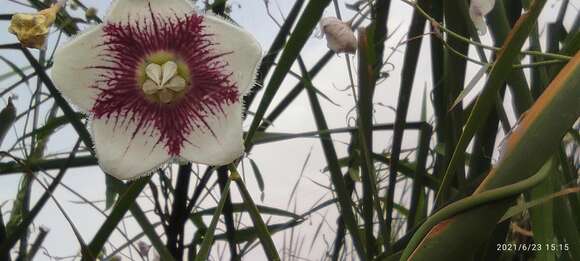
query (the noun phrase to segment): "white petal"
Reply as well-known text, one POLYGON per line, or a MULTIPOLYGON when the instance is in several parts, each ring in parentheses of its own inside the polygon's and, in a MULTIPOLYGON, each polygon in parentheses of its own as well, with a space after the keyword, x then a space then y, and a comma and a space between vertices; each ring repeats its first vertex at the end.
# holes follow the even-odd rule
POLYGON ((137 17, 141 19, 151 17, 151 10, 152 10, 157 14, 167 17, 173 17, 176 15, 181 16, 193 12, 194 8, 190 2, 185 0, 115 0, 106 17, 105 18, 105 22, 126 22, 130 16, 132 19, 137 17), (149 7, 150 4, 151 9, 149 7))
POLYGON ((140 131, 133 137, 132 135, 137 125, 131 122, 128 127, 121 124, 115 125, 115 119, 110 119, 107 123, 107 119, 94 119, 91 123, 91 128, 98 158, 100 166, 106 173, 123 180, 132 179, 146 175, 157 167, 170 159, 170 157, 164 148, 162 143, 156 145, 158 136, 154 135, 144 134, 140 131))
POLYGON ((189 135, 188 140, 185 144, 182 151, 181 156, 186 159, 198 163, 212 165, 225 165, 230 163, 242 155, 244 147, 242 141, 242 106, 240 102, 226 106, 223 109, 226 115, 220 114, 216 116, 210 116, 206 121, 215 135, 215 138, 211 132, 205 129, 195 131, 189 135))
POLYGON ((169 62, 164 63, 162 67, 163 74, 162 80, 160 85, 162 86, 170 80, 176 74, 177 70, 177 65, 176 63, 172 61, 167 61, 169 62))
POLYGON ((153 63, 151 63, 146 66, 145 71, 149 79, 156 83, 157 85, 161 85, 162 75, 162 69, 160 65, 153 63))
POLYGON ((211 15, 207 15, 203 17, 207 33, 214 34, 213 38, 216 43, 216 50, 220 53, 225 53, 234 52, 223 56, 223 60, 229 64, 227 68, 232 73, 232 78, 237 84, 240 93, 243 94, 250 89, 254 81, 262 55, 261 46, 252 35, 240 28, 227 22, 220 18, 211 15))
POLYGON ((94 88, 95 83, 99 77, 99 69, 89 68, 93 66, 104 65, 105 63, 99 55, 103 52, 103 48, 97 45, 101 42, 102 32, 102 25, 97 25, 80 34, 80 35, 57 48, 54 57, 54 64, 51 72, 53 81, 62 94, 80 109, 85 112, 89 112, 93 106, 95 100, 99 93, 98 89, 94 88))
POLYGON ((186 86, 186 82, 183 78, 179 76, 174 76, 166 85, 165 83, 164 87, 172 90, 176 92, 182 91, 186 86))

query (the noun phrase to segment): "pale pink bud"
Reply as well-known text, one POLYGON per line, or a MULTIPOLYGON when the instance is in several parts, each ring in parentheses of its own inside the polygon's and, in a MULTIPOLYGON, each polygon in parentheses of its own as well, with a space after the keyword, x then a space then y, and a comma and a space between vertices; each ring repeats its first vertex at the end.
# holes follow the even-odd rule
POLYGON ((320 20, 321 29, 325 36, 327 40, 327 44, 328 48, 338 53, 346 52, 347 53, 355 53, 357 48, 357 41, 354 33, 351 28, 349 23, 344 22, 334 17, 325 17, 320 20))

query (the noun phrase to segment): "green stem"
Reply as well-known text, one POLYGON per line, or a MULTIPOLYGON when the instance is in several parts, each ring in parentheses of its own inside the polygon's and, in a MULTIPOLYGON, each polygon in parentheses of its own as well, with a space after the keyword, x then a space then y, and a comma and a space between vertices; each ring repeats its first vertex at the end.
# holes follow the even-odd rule
POLYGON ((187 163, 189 164, 180 165, 179 168, 173 200, 172 211, 169 220, 169 224, 167 232, 167 242, 166 244, 168 249, 178 261, 182 259, 184 248, 183 249, 184 226, 188 216, 187 207, 187 198, 192 168, 192 163, 187 163))
POLYGON ((222 193, 226 192, 225 198, 226 201, 223 210, 224 219, 226 227, 226 235, 230 251, 231 260, 233 261, 240 260, 240 257, 238 253, 237 245, 235 239, 236 228, 235 227, 233 213, 233 205, 231 200, 230 193, 226 191, 226 184, 229 180, 228 175, 228 169, 225 165, 217 169, 218 178, 218 182, 220 189, 222 193))
POLYGON ((233 164, 228 165, 231 174, 230 179, 234 181, 240 191, 243 200, 246 205, 251 218, 259 238, 262 246, 269 260, 277 261, 281 260, 267 227, 264 222, 250 194, 240 176, 236 168, 233 164))
POLYGON ((172 255, 169 251, 165 246, 156 232, 154 226, 150 222, 138 204, 133 204, 129 209, 131 213, 142 229, 144 233, 149 239, 162 260, 171 261, 175 260, 172 255))
POLYGON ((136 199, 142 190, 152 177, 150 176, 141 178, 131 183, 126 191, 121 195, 107 219, 100 227, 95 236, 89 245, 90 253, 93 257, 85 256, 84 255, 82 260, 90 260, 99 254, 108 238, 115 228, 118 223, 122 220, 124 216, 136 199))
POLYGON ((195 261, 199 261, 208 260, 208 255, 214 240, 214 233, 218 222, 226 201, 226 197, 227 199, 232 179, 232 177, 229 177, 222 190, 222 194, 221 195, 220 200, 211 221, 210 225, 207 230, 205 234, 202 242, 201 247, 195 258, 195 261))
MULTIPOLYGON (((468 38, 464 37, 457 33, 445 27, 433 18, 426 12, 414 2, 409 0, 401 0, 404 2, 417 9, 424 16, 431 21, 431 23, 439 29, 460 40, 466 42, 475 46, 481 47, 488 50, 499 51, 501 50, 501 48, 485 45, 475 41, 473 41, 468 38)), ((527 55, 541 56, 549 58, 564 60, 569 60, 573 58, 570 56, 559 54, 549 53, 545 53, 534 51, 524 51, 526 50, 520 52, 527 55)))

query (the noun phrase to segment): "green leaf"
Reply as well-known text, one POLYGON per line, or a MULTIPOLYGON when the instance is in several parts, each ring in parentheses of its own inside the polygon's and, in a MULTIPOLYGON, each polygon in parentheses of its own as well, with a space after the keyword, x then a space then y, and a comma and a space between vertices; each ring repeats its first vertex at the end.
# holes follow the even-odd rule
MULTIPOLYGON (((6 229, 5 227, 3 215, 2 207, 0 204, 0 245, 4 243, 2 242, 6 239, 7 235, 6 229)), ((0 258, 3 260, 10 261, 10 252, 8 251, 4 251, 6 252, 0 253, 0 258)))
MULTIPOLYGON (((561 253, 564 255, 569 254, 571 260, 580 260, 580 248, 576 246, 580 246, 580 233, 577 226, 575 222, 578 217, 574 215, 571 210, 571 206, 569 198, 563 197, 555 197, 554 212, 554 219, 558 221, 555 222, 556 232, 559 242, 566 242, 571 246, 569 251, 561 253)), ((578 195, 578 187, 576 187, 576 195, 578 195)))
POLYGON ((254 202, 251 196, 234 165, 230 163, 229 168, 231 174, 230 178, 235 181, 238 188, 240 192, 246 208, 247 209, 255 227, 262 246, 269 260, 280 260, 280 258, 275 245, 272 240, 271 235, 261 216, 261 215, 254 202))
POLYGON ((93 155, 94 151, 93 152, 94 145, 91 136, 86 127, 77 116, 77 114, 64 98, 58 90, 47 74, 44 67, 40 65, 34 56, 30 52, 27 48, 21 48, 21 50, 24 55, 36 72, 39 78, 44 84, 47 88, 54 99, 55 102, 60 108, 63 111, 64 115, 68 117, 71 124, 85 145, 93 155))
MULTIPOLYGON (((541 244, 549 244, 554 243, 554 222, 553 201, 547 201, 542 204, 534 207, 530 209, 530 217, 531 227, 533 234, 534 242, 541 244)), ((542 198, 553 193, 554 181, 554 175, 558 174, 555 170, 555 163, 549 171, 552 172, 550 176, 545 179, 539 184, 530 190, 529 194, 529 198, 533 200, 542 198)), ((555 252, 549 251, 539 251, 537 255, 538 260, 553 261, 555 260, 555 252)))
MULTIPOLYGON (((526 114, 515 129, 505 141, 501 159, 490 172, 475 193, 476 195, 485 191, 498 188, 524 180, 537 171, 559 148, 562 137, 580 116, 580 107, 578 106, 580 98, 580 85, 576 84, 580 81, 580 53, 577 53, 560 72, 526 114)), ((461 252, 453 252, 456 257, 463 259, 468 258, 487 238, 491 233, 497 222, 509 207, 512 200, 502 200, 459 214, 443 224, 438 225, 436 233, 426 238, 414 252, 413 258, 431 258, 435 260, 448 257, 450 248, 456 245, 460 238, 462 243, 461 252)), ((530 11, 525 19, 535 19, 534 12, 530 11)), ((541 0, 533 2, 543 4, 541 0)))
POLYGON ((258 70, 256 82, 250 93, 244 97, 244 102, 242 103, 246 105, 246 108, 250 108, 255 97, 259 90, 261 89, 265 79, 274 64, 276 58, 286 42, 286 38, 289 36, 291 29, 303 6, 304 0, 296 0, 293 6, 273 40, 271 45, 268 51, 262 59, 260 66, 258 70))
POLYGON ((530 201, 523 202, 513 206, 508 209, 498 223, 505 221, 525 211, 534 207, 539 206, 548 202, 567 195, 580 192, 580 187, 575 187, 571 188, 567 188, 560 191, 547 195, 542 196, 544 197, 534 199, 530 201))
MULTIPOLYGON (((3 81, 10 78, 11 77, 19 73, 12 71, 0 75, 0 81, 3 81)), ((24 72, 25 71, 27 71, 32 68, 29 64, 28 66, 23 67, 20 69, 24 72)))
POLYGON ((100 253, 104 245, 115 228, 122 219, 129 209, 135 202, 144 187, 150 180, 152 176, 147 176, 131 182, 127 189, 123 192, 105 221, 99 228, 99 229, 88 246, 91 256, 83 256, 83 260, 89 260, 100 253))
POLYGON ((399 212, 403 217, 407 217, 408 219, 409 214, 409 210, 403 206, 397 203, 394 203, 393 208, 399 212))
POLYGON ((309 1, 285 47, 282 53, 278 63, 267 85, 259 105, 245 139, 245 144, 246 150, 250 150, 252 146, 252 142, 255 134, 263 118, 265 113, 273 99, 285 77, 311 34, 316 26, 323 13, 325 8, 330 4, 331 0, 321 0, 317 1, 309 1))
POLYGON ((9 221, 6 225, 6 230, 8 235, 14 233, 15 229, 19 226, 26 215, 28 211, 27 211, 24 206, 27 197, 29 196, 31 183, 31 177, 28 175, 23 175, 20 180, 19 189, 13 204, 9 221))
MULTIPOLYGON (((258 237, 257 229, 254 227, 247 228, 239 229, 234 233, 234 243, 238 244, 250 241, 256 240, 258 237)), ((279 224, 267 225, 268 230, 272 235, 276 233, 296 226, 302 223, 304 221, 298 221, 294 220, 289 222, 279 224)), ((215 240, 227 240, 227 235, 224 233, 215 235, 215 240)))
MULTIPOLYGON (((402 66, 395 120, 392 142, 391 155, 388 178, 388 185, 385 200, 386 216, 384 232, 382 234, 384 242, 385 251, 389 251, 389 246, 391 239, 393 224, 393 209, 395 201, 395 190, 399 165, 399 161, 404 134, 406 129, 404 128, 407 118, 411 94, 413 89, 416 70, 423 37, 422 38, 426 20, 415 8, 411 17, 409 29, 407 35, 407 42, 404 55, 404 61, 402 66)), ((382 52, 384 41, 377 41, 377 38, 370 38, 378 43, 378 49, 382 52)), ((429 1, 424 0, 420 0, 416 2, 420 6, 427 6, 429 1)), ((377 25, 377 29, 382 27, 384 31, 384 20, 377 25)), ((368 234, 373 230, 366 229, 368 234)), ((379 53, 379 58, 382 58, 382 53, 379 53)), ((376 63, 382 63, 381 59, 376 63)), ((361 47, 359 37, 359 48, 361 47)), ((382 218, 382 213, 378 216, 382 218)), ((449 9, 454 8, 450 6, 449 9)))
POLYGON ((261 201, 265 200, 264 199, 265 194, 264 193, 264 183, 261 172, 260 172, 259 168, 253 159, 250 159, 251 166, 260 190, 261 192, 261 201))
MULTIPOLYGON (((259 205, 255 205, 260 213, 284 217, 288 217, 300 220, 301 216, 291 212, 284 210, 276 208, 265 206, 259 205)), ((232 203, 232 211, 236 213, 248 212, 249 211, 246 207, 246 203, 232 203)), ((217 208, 209 208, 194 213, 190 216, 193 218, 197 216, 210 215, 214 215, 217 208)))
POLYGON ((481 66, 481 67, 478 71, 472 78, 469 83, 468 83, 457 97, 451 106, 449 110, 451 110, 456 106, 463 101, 463 100, 473 89, 481 79, 486 73, 490 66, 490 64, 485 64, 487 65, 481 66))
POLYGON ((484 121, 479 119, 486 119, 491 110, 495 105, 496 96, 499 89, 510 74, 512 64, 520 54, 521 49, 547 0, 535 0, 529 11, 519 21, 509 35, 504 43, 492 68, 487 81, 481 94, 476 101, 454 151, 442 181, 442 184, 437 196, 448 187, 452 177, 458 167, 460 166, 463 153, 465 152, 469 143, 476 131, 480 128, 484 121))
POLYGON ((81 156, 75 158, 71 160, 64 158, 51 159, 47 160, 43 160, 31 159, 28 163, 27 161, 25 166, 18 162, 12 162, 0 163, 0 174, 5 174, 18 173, 23 172, 29 170, 35 171, 46 170, 44 171, 59 169, 66 163, 69 164, 68 167, 82 167, 93 166, 98 164, 97 159, 92 156, 81 156))
POLYGON ((104 175, 105 177, 105 183, 106 187, 105 196, 105 200, 106 204, 105 209, 106 210, 110 209, 114 204, 117 196, 120 190, 117 185, 117 183, 112 176, 108 175, 104 175))
POLYGON ((152 243, 153 246, 157 251, 162 261, 163 260, 171 261, 175 260, 172 255, 166 247, 163 242, 157 234, 154 227, 147 218, 143 211, 138 204, 134 204, 130 207, 130 211, 144 232, 152 243))
POLYGON ((315 119, 318 130, 321 132, 319 140, 322 146, 326 161, 328 165, 332 183, 334 187, 340 208, 339 207, 342 219, 351 235, 352 240, 358 256, 362 259, 366 258, 366 252, 363 245, 363 241, 354 213, 352 209, 353 205, 350 194, 347 191, 345 182, 342 176, 341 170, 338 161, 336 150, 332 141, 331 135, 327 133, 323 134, 322 132, 328 130, 327 122, 316 93, 312 89, 312 83, 303 63, 299 63, 303 75, 305 88, 307 92, 312 112, 315 119))
MULTIPOLYGON (((8 234, 7 238, 0 245, 0 253, 4 253, 10 251, 14 246, 22 235, 26 233, 28 227, 34 220, 38 214, 42 209, 56 188, 57 188, 65 174, 68 167, 69 162, 75 158, 80 142, 81 141, 77 141, 67 160, 62 164, 58 173, 50 185, 45 191, 35 204, 33 208, 25 215, 14 229, 12 233, 8 234)), ((31 177, 27 175, 26 177, 31 177)))
MULTIPOLYGON (((359 30, 358 37, 358 63, 359 71, 358 82, 357 123, 357 129, 358 147, 360 154, 361 181, 363 189, 362 208, 362 213, 364 222, 365 238, 367 257, 372 258, 375 256, 375 239, 373 234, 374 228, 374 213, 376 210, 378 219, 380 235, 384 238, 384 246, 386 247, 390 238, 390 234, 389 221, 385 222, 383 215, 383 211, 378 200, 377 181, 372 156, 373 133, 372 129, 373 123, 373 99, 376 81, 376 62, 383 62, 381 61, 375 61, 375 45, 373 41, 368 39, 374 39, 372 35, 373 30, 368 28, 365 30, 359 30)), ((391 204, 387 201, 386 205, 391 204)))
POLYGON ((16 116, 16 109, 13 104, 11 98, 8 99, 8 104, 0 112, 0 147, 6 135, 15 122, 16 116))
MULTIPOLYGON (((411 200, 409 210, 409 215, 407 221, 407 230, 411 231, 415 224, 426 217, 427 213, 427 206, 425 189, 425 173, 427 160, 430 148, 429 147, 433 130, 427 123, 426 126, 419 131, 417 157, 417 162, 414 174, 413 185, 412 183, 411 200)), ((427 92, 425 87, 423 95, 421 114, 421 120, 426 122, 427 108, 427 92)))
MULTIPOLYGON (((36 139, 39 141, 43 140, 53 134, 55 131, 69 123, 70 123, 69 116, 64 115, 49 119, 42 127, 35 129, 19 138, 19 141, 32 136, 36 136, 36 139)), ((76 113, 76 115, 79 120, 86 117, 81 113, 76 113)))
MULTIPOLYGON (((24 81, 28 84, 27 76, 24 74, 24 70, 23 69, 19 67, 11 61, 2 56, 0 56, 0 60, 4 61, 7 65, 11 67, 14 73, 18 74, 21 78, 21 80, 26 80, 24 81)), ((28 67, 23 67, 26 68, 30 68, 30 66, 26 66, 28 67)))
POLYGON ((229 178, 226 183, 221 195, 220 200, 211 221, 209 226, 205 233, 201 247, 194 261, 201 261, 208 260, 208 255, 214 240, 214 234, 219 218, 222 213, 228 195, 231 182, 231 179, 229 178))

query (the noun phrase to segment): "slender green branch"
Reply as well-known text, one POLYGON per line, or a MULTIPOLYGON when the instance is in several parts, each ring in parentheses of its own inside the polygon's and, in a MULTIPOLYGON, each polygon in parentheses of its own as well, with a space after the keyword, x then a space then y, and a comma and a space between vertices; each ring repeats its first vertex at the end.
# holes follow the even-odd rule
POLYGON ((224 219, 226 227, 226 235, 230 251, 231 260, 234 261, 240 260, 240 255, 239 257, 237 245, 235 241, 235 236, 236 230, 234 222, 233 211, 233 205, 231 199, 230 193, 226 189, 227 182, 229 182, 228 173, 228 169, 225 165, 217 169, 218 179, 218 183, 222 194, 225 193, 225 204, 223 207, 223 211, 224 219))
MULTIPOLYGON (((499 51, 501 50, 501 48, 485 45, 462 36, 453 31, 448 29, 441 24, 432 17, 423 9, 414 2, 409 0, 400 0, 406 3, 415 8, 432 23, 432 25, 439 29, 460 40, 466 42, 475 46, 478 46, 488 50, 499 51)), ((570 56, 565 55, 550 53, 546 53, 534 51, 526 51, 524 50, 520 52, 527 55, 541 56, 555 59, 564 60, 569 60, 573 58, 570 56)))
POLYGON ((230 174, 230 178, 235 182, 237 186, 240 191, 242 198, 247 207, 257 233, 263 248, 269 260, 277 261, 281 260, 267 227, 262 218, 250 194, 240 176, 234 164, 229 165, 230 174))
POLYGON ((22 220, 18 225, 16 229, 10 233, 0 246, 0 253, 5 253, 12 249, 18 240, 20 234, 22 234, 34 220, 38 214, 47 202, 51 195, 56 189, 60 183, 64 176, 68 167, 68 162, 75 158, 78 148, 80 141, 77 141, 66 162, 60 169, 58 173, 53 181, 48 187, 32 209, 28 213, 22 220))
POLYGON ((218 221, 223 209, 230 190, 230 186, 232 179, 230 176, 227 180, 222 190, 222 193, 216 210, 215 211, 210 224, 203 238, 202 244, 200 249, 195 258, 195 261, 201 261, 208 260, 209 252, 213 243, 215 234, 215 230, 217 226, 218 221))
POLYGON ((179 168, 173 200, 172 211, 169 220, 169 224, 167 234, 167 241, 166 245, 169 251, 173 254, 174 258, 178 260, 182 259, 184 250, 183 246, 184 230, 185 223, 188 216, 188 212, 186 212, 187 206, 187 198, 192 168, 192 164, 190 163, 178 166, 179 168))

